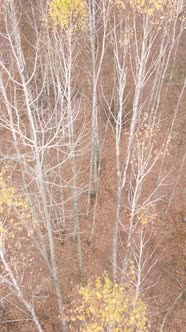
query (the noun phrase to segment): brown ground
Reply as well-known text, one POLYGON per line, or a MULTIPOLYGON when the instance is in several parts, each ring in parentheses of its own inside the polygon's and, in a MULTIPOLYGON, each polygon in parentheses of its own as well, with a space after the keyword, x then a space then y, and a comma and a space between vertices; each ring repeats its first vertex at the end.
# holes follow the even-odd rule
MULTIPOLYGON (((168 309, 165 331, 175 332, 186 331, 185 315, 186 309, 186 294, 184 290, 186 286, 186 222, 183 222, 183 217, 186 217, 186 163, 184 163, 172 200, 171 206, 165 216, 165 210, 172 192, 172 185, 165 187, 164 192, 167 201, 159 204, 158 211, 154 226, 154 234, 150 244, 153 249, 157 243, 157 258, 160 254, 156 267, 151 275, 153 287, 146 293, 146 300, 149 305, 150 317, 152 321, 151 332, 160 332, 160 326, 168 309)), ((91 225, 90 221, 82 217, 81 222, 84 262, 84 271, 83 276, 79 276, 75 242, 67 240, 63 245, 57 244, 56 250, 58 259, 59 273, 61 277, 61 285, 66 304, 75 286, 81 282, 84 283, 91 276, 102 274, 106 270, 111 271, 112 226, 114 218, 116 199, 115 174, 115 150, 112 127, 108 125, 102 157, 101 175, 96 218, 94 238, 92 244, 88 243, 91 225)), ((37 306, 40 319, 46 332, 57 332, 59 328, 57 321, 56 301, 50 278, 46 277, 46 268, 42 262, 38 260, 38 256, 34 248, 31 257, 32 261, 24 282, 26 286, 30 283, 41 285, 40 296, 42 297, 37 306)), ((180 161, 186 151, 186 93, 180 106, 179 113, 174 131, 176 135, 170 146, 170 156, 167 167, 174 166, 169 180, 174 179, 178 176, 178 166, 180 170, 180 161)), ((163 116, 169 122, 164 122, 161 128, 161 136, 165 137, 171 116, 180 91, 181 85, 177 78, 181 76, 181 73, 186 72, 186 32, 184 32, 177 57, 181 59, 177 74, 169 88, 164 109, 163 116)), ((4 320, 11 320, 15 319, 13 306, 2 308, 0 331, 5 332, 11 332, 15 331, 24 332, 28 331, 33 332, 36 330, 29 321, 2 324, 4 320)), ((1 132, 0 140, 4 150, 9 148, 7 133, 1 132)), ((108 81, 109 74, 106 68, 105 75, 108 81)), ((102 134, 105 127, 104 122, 101 126, 102 134)), ((105 115, 100 118, 105 122, 105 115)))

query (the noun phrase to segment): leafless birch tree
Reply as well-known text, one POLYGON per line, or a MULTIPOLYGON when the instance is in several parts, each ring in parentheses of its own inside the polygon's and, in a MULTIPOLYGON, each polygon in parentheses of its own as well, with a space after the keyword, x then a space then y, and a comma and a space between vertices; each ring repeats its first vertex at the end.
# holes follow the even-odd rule
MULTIPOLYGON (((148 126, 152 133, 160 121, 161 115, 159 111, 162 93, 163 80, 172 56, 174 58, 180 38, 184 28, 184 23, 179 23, 179 17, 180 9, 177 3, 171 5, 171 12, 168 7, 166 13, 160 17, 159 11, 152 7, 152 13, 149 14, 149 8, 142 7, 134 1, 127 5, 120 2, 119 9, 114 12, 114 17, 113 21, 115 25, 112 34, 112 40, 115 68, 116 95, 118 107, 118 112, 114 119, 115 123, 116 160, 117 176, 117 200, 116 217, 113 240, 113 274, 115 279, 117 274, 117 258, 118 230, 119 226, 122 222, 121 209, 124 192, 128 186, 131 170, 131 161, 135 156, 136 151, 135 144, 135 134, 138 124, 143 122, 144 113, 149 116, 148 126), (124 106, 130 93, 132 100, 132 109, 127 111, 130 115, 130 125, 126 150, 123 161, 121 155, 122 130, 126 115, 124 110, 124 106), (132 76, 132 82, 128 88, 126 83, 132 76), (145 98, 145 93, 148 89, 148 98, 145 98), (127 14, 121 12, 127 8, 127 14)), ((149 153, 152 147, 151 135, 149 132, 149 153)), ((149 154, 144 163, 145 168, 149 161, 149 154)), ((163 174, 157 185, 157 188, 163 180, 163 174)), ((150 172, 154 161, 148 166, 150 172)), ((139 175, 140 182, 144 176, 139 175)), ((171 141, 168 138, 167 142, 171 141)))
POLYGON ((74 234, 77 240, 77 245, 80 271, 82 271, 82 258, 79 219, 78 197, 81 190, 77 181, 78 170, 76 164, 76 156, 80 155, 86 151, 86 143, 82 151, 82 143, 86 140, 85 122, 78 131, 74 128, 82 103, 82 98, 77 99, 72 84, 72 75, 74 62, 77 56, 77 44, 78 38, 72 34, 72 25, 67 32, 54 27, 51 32, 49 27, 41 25, 39 30, 33 19, 32 24, 33 32, 36 38, 32 47, 32 62, 27 61, 23 47, 23 36, 20 31, 20 22, 21 18, 18 13, 18 6, 11 0, 5 7, 4 14, 5 31, 2 35, 9 47, 9 57, 1 53, 1 77, 0 81, 2 98, 1 129, 6 129, 14 143, 15 150, 9 155, 2 151, 3 158, 12 162, 16 162, 22 176, 23 190, 33 208, 33 214, 37 220, 36 229, 38 240, 38 246, 48 265, 54 282, 61 320, 61 329, 66 332, 66 325, 64 317, 63 300, 61 292, 55 250, 55 239, 57 230, 60 238, 60 230, 74 234), (43 236, 43 228, 46 232, 50 249, 49 254, 43 236), (72 217, 74 222, 74 227, 69 230, 66 220, 72 217), (69 215, 71 207, 73 212, 69 215), (44 223, 39 222, 40 217, 44 223), (70 166, 71 172, 67 171, 70 166))

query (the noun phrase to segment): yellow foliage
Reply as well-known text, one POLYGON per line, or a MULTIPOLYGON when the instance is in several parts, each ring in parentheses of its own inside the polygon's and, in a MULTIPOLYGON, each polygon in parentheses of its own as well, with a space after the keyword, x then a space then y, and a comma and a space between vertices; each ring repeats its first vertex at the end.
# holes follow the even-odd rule
POLYGON ((51 19, 54 25, 58 25, 64 27, 64 28, 73 27, 73 29, 80 28, 84 28, 87 13, 86 6, 86 1, 84 0, 51 0, 49 3, 49 10, 48 12, 51 19))
POLYGON ((172 3, 168 0, 130 0, 130 4, 136 8, 141 12, 151 17, 158 14, 159 15, 163 15, 167 13, 170 15, 171 13, 172 15, 172 8, 173 10, 172 3))
POLYGON ((5 235, 14 238, 14 230, 20 230, 20 228, 31 216, 29 206, 26 200, 21 196, 17 194, 15 188, 9 185, 7 180, 6 171, 4 168, 0 173, 0 231, 1 245, 5 239, 5 235))
POLYGON ((176 1, 170 0, 115 0, 116 4, 124 8, 125 9, 127 5, 135 11, 139 13, 147 16, 151 19, 151 23, 161 23, 166 17, 170 21, 174 16, 181 12, 182 12, 184 5, 184 1, 182 0, 174 0, 176 1))
POLYGON ((131 290, 131 285, 120 285, 117 283, 113 283, 106 272, 102 278, 98 277, 94 281, 89 283, 86 287, 80 287, 78 290, 78 295, 79 297, 77 301, 73 303, 73 308, 68 316, 68 320, 76 323, 80 322, 80 332, 96 332, 107 330, 115 332, 130 332, 137 331, 139 332, 146 331, 147 318, 146 317, 146 306, 140 298, 135 304, 135 297, 131 290))

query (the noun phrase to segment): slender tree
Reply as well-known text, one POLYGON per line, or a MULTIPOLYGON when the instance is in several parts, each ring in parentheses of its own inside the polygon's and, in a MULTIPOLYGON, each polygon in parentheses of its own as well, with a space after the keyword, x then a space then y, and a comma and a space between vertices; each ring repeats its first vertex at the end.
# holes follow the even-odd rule
MULTIPOLYGON (((112 40, 115 70, 116 94, 117 105, 118 109, 116 114, 114 113, 115 128, 116 156, 117 182, 117 200, 116 217, 113 240, 113 274, 115 279, 117 274, 117 258, 118 230, 121 223, 121 211, 124 189, 128 188, 128 180, 130 176, 132 160, 136 158, 135 139, 135 135, 138 124, 143 123, 144 114, 148 114, 149 120, 148 126, 152 133, 158 124, 161 116, 159 110, 163 84, 163 80, 171 59, 175 54, 179 40, 183 31, 184 23, 179 23, 179 18, 181 2, 177 3, 168 2, 157 5, 153 0, 150 7, 147 3, 142 3, 135 1, 123 2, 118 0, 113 16, 114 27, 112 34, 112 40), (129 95, 132 100, 132 107, 130 113, 130 126, 126 151, 123 162, 121 158, 122 129, 126 119, 125 102, 129 99, 129 95), (133 79, 131 86, 126 84, 129 77, 133 79), (147 88, 150 92, 148 98, 145 98, 147 88), (161 14, 164 9, 164 15, 161 14)), ((153 145, 151 132, 149 135, 149 154, 153 145)), ((147 167, 149 156, 147 158, 143 164, 147 167)), ((163 174, 156 187, 163 181, 163 174)), ((139 173, 139 175, 140 182, 143 179, 139 173)), ((149 166, 149 170, 151 170, 153 163, 149 166)), ((133 187, 135 200, 135 190, 133 187)), ((130 235, 128 239, 130 245, 130 235)))

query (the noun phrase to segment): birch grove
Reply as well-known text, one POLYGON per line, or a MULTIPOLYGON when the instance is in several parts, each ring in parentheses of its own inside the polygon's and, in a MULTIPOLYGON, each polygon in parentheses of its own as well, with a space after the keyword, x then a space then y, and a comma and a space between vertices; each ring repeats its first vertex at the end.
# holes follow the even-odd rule
POLYGON ((111 165, 114 172, 113 188, 109 189, 114 197, 113 216, 108 221, 112 234, 108 240, 111 251, 109 258, 109 272, 115 282, 124 284, 130 280, 134 291, 134 299, 133 308, 138 307, 141 297, 152 287, 150 275, 154 270, 160 257, 150 245, 160 204, 164 204, 165 216, 170 208, 185 162, 185 154, 178 166, 177 178, 171 183, 171 176, 174 167, 169 167, 169 149, 174 138, 174 131, 186 86, 185 75, 180 84, 174 109, 166 135, 162 135, 162 130, 165 120, 164 110, 167 96, 170 92, 169 85, 177 59, 180 42, 186 28, 184 0, 155 1, 121 0, 76 0, 72 1, 56 0, 34 2, 9 0, 2 3, 0 37, 2 41, 0 52, 0 125, 1 141, 0 152, 2 175, 0 179, 0 211, 2 215, 0 227, 0 257, 3 271, 0 277, 5 293, 10 295, 13 304, 16 297, 19 305, 39 332, 44 331, 33 289, 26 291, 23 286, 24 277, 29 271, 20 263, 22 270, 18 269, 19 261, 15 254, 15 265, 10 258, 14 254, 7 241, 16 241, 12 232, 20 236, 27 234, 28 241, 33 244, 34 251, 53 286, 57 305, 58 328, 63 332, 70 330, 65 311, 65 303, 66 299, 61 286, 65 275, 58 249, 68 244, 72 249, 75 242, 75 252, 70 253, 73 262, 77 261, 78 273, 75 267, 71 273, 77 273, 80 279, 87 273, 87 252, 97 245, 96 230, 101 222, 102 183, 105 179, 103 163, 111 165), (20 228, 11 230, 11 219, 19 220, 20 228), (173 189, 170 197, 166 198, 165 189, 170 183, 173 189), (29 212, 23 212, 20 197, 24 197, 24 203, 29 212), (105 155, 105 147, 110 148, 110 155, 105 155), (3 178, 4 174, 10 174, 5 183, 3 178), (105 74, 108 65, 109 73, 105 74))

